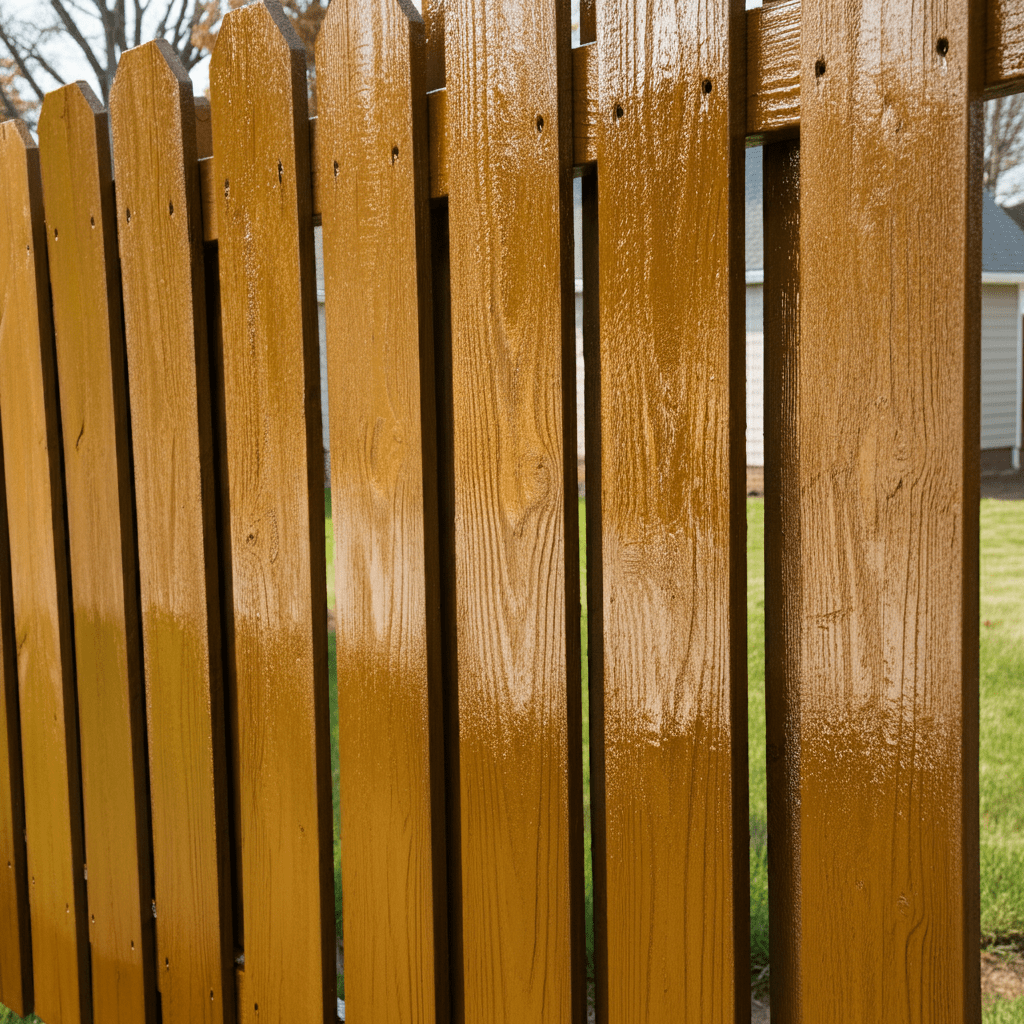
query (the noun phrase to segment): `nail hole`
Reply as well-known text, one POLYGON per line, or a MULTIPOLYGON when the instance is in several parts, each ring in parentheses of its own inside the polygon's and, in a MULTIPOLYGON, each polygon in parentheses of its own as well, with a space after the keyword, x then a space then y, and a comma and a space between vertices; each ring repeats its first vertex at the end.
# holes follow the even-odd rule
POLYGON ((339 173, 339 166, 338 161, 334 160, 333 167, 334 176, 337 177, 339 173))
POLYGON ((940 56, 944 57, 948 54, 949 48, 949 40, 945 37, 940 37, 937 42, 936 47, 936 51, 940 56))
POLYGON ((615 106, 615 115, 616 119, 621 119, 624 115, 624 108, 620 105, 615 106))
POLYGON ((212 1002, 214 999, 214 990, 210 990, 210 998, 212 1002))
POLYGON ((172 216, 174 215, 174 209, 173 202, 169 202, 169 215, 172 216))
POLYGON ((165 968, 168 969, 169 969, 169 959, 165 958, 165 968))
POLYGON ((131 217, 131 213, 130 209, 126 209, 126 221, 130 223, 131 217))
POLYGON ((705 95, 711 94, 713 87, 713 82, 709 79, 705 79, 702 84, 702 88, 705 95))
POLYGON ((280 160, 278 163, 278 171, 279 183, 283 183, 283 166, 280 160))
POLYGON ((54 227, 54 239, 56 240, 58 237, 58 229, 54 227))
POLYGON ((536 127, 538 132, 542 132, 544 124, 543 116, 538 116, 536 120, 536 127))
POLYGON ((66 913, 69 913, 69 904, 66 904, 66 913))
POLYGON ((257 1013, 258 1015, 259 1009, 258 1003, 257 1003, 254 1004, 255 1013, 257 1013))
POLYGON ((229 193, 229 180, 225 178, 224 185, 224 197, 228 199, 229 193))
POLYGON ((131 943, 131 949, 134 950, 135 946, 134 940, 132 940, 131 943))
POLYGON ((90 224, 91 228, 95 228, 95 221, 94 217, 90 217, 90 224))
POLYGON ((815 64, 815 74, 817 78, 823 77, 827 68, 823 59, 818 59, 815 64))
POLYGON ((396 162, 399 156, 399 148, 397 145, 392 148, 391 154, 392 164, 396 162))
POLYGON ((91 915, 91 923, 95 924, 95 916, 93 915, 91 915))

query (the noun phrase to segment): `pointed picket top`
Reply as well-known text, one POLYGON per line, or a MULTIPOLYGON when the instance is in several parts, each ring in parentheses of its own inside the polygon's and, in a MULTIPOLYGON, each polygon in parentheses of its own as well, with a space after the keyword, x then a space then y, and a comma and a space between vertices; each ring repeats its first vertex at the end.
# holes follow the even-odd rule
POLYGON ((236 73, 238 59, 261 60, 289 58, 295 79, 301 79, 304 96, 307 64, 306 49, 277 0, 260 0, 228 12, 224 18, 211 59, 210 68, 211 95, 215 78, 236 73))
POLYGON ((39 130, 63 440, 65 490, 74 622, 76 626, 75 659, 86 855, 89 866, 89 925, 94 1017, 110 1024, 142 1024, 157 1019, 146 771, 144 756, 144 690, 139 629, 123 323, 108 115, 90 87, 77 81, 45 96, 39 130))

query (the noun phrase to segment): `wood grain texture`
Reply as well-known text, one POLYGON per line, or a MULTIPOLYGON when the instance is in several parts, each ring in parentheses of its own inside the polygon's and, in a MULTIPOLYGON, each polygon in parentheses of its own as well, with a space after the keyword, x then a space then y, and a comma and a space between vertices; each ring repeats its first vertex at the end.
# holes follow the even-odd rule
POLYGON ((760 142, 766 134, 793 131, 799 122, 800 100, 799 52, 800 44, 800 0, 778 0, 747 12, 746 16, 747 30, 747 132, 751 142, 760 142))
POLYGON ((141 617, 147 692, 148 743, 157 919, 157 961, 163 1020, 169 1024, 203 1021, 217 1024, 234 1019, 226 748, 212 442, 195 116, 190 82, 167 44, 157 41, 124 53, 110 94, 129 383, 139 550, 141 617))
POLYGON ((49 1024, 87 1024, 92 1020, 90 986, 77 715, 55 360, 38 149, 21 121, 0 124, 0 414, 4 444, 21 725, 35 1012, 49 1024))
POLYGON ((447 5, 445 50, 450 133, 449 200, 451 276, 456 596, 459 722, 463 964, 465 1022, 567 1022, 583 1018, 582 792, 579 660, 578 521, 575 493, 575 361, 573 301, 571 59, 569 5, 558 0, 461 0, 447 5))
POLYGON ((320 178, 333 183, 322 191, 338 667, 338 712, 344 738, 340 746, 341 821, 347 1014, 356 1020, 405 1024, 448 1021, 444 782, 437 490, 424 24, 414 7, 403 0, 335 0, 317 38, 320 178))
POLYGON ((979 1021, 978 963, 978 581, 981 172, 984 10, 972 0, 893 3, 882 13, 877 3, 804 0, 801 48, 799 459, 799 541, 803 570, 798 579, 800 700, 800 1004, 804 1021, 979 1021))
POLYGON ((576 166, 596 163, 596 139, 598 132, 598 122, 601 115, 597 77, 597 47, 595 41, 572 49, 573 82, 573 162, 576 166))
POLYGON ((800 545, 799 438, 800 253, 799 249, 800 141, 791 139, 766 144, 763 154, 764 266, 764 359, 765 415, 764 564, 766 595, 773 595, 765 604, 765 676, 770 987, 772 1013, 781 1021, 800 1021, 800 899, 799 886, 800 776, 799 685, 800 575, 803 570, 800 545))
POLYGON ((277 2, 254 4, 226 14, 210 66, 214 159, 220 189, 218 207, 224 407, 233 602, 233 672, 237 703, 242 879, 245 914, 245 1000, 241 1020, 326 1019, 335 1012, 336 975, 329 739, 322 440, 305 50, 277 2))
POLYGON ((1008 94, 1024 91, 1024 7, 1016 0, 987 0, 987 12, 986 83, 988 92, 994 94, 1008 94))
POLYGON ((447 121, 448 117, 446 89, 442 88, 427 94, 428 110, 428 123, 431 127, 428 134, 429 142, 429 186, 431 199, 446 197, 448 193, 448 170, 449 162, 447 121))
POLYGON ((143 678, 128 421, 126 369, 108 118, 103 106, 85 83, 74 83, 46 95, 38 123, 60 398, 73 607, 86 857, 90 869, 88 892, 93 1011, 97 1020, 135 1024, 156 1020, 149 813, 145 757, 143 678))
POLYGON ((600 494, 600 534, 603 592, 593 597, 601 605, 604 760, 602 863, 606 881, 607 1022, 733 1021, 749 1006, 745 598, 743 188, 743 5, 726 0, 663 3, 631 0, 598 8, 597 34, 601 111, 597 136, 599 266, 600 494))
POLYGON ((0 948, 0 1001, 20 1016, 28 1015, 32 1002, 32 976, 21 742, 18 699, 18 679, 13 614, 7 508, 2 442, 0 437, 0 934, 6 937, 0 948))

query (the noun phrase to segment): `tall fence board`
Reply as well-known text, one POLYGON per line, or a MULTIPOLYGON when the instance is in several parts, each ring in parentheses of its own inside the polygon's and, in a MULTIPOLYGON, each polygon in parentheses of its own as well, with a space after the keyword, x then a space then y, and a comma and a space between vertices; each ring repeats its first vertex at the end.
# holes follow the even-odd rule
POLYGON ((448 1018, 447 935, 440 599, 428 190, 424 25, 414 9, 395 0, 336 0, 317 37, 319 62, 317 140, 324 249, 338 671, 342 861, 347 1014, 354 1020, 440 1022, 448 1018))
MULTIPOLYGON (((27 1014, 32 1002, 32 974, 25 836, 24 802, 18 697, 18 682, 13 615, 7 509, 2 444, 0 444, 0 933, 6 937, 0 948, 0 1001, 21 1016, 27 1014)), ((6 258, 0 248, 0 261, 6 258)))
POLYGON ((108 119, 105 109, 83 82, 49 93, 42 106, 39 133, 60 396, 75 637, 75 651, 88 885, 90 954, 94 1016, 101 1022, 136 1024, 155 1021, 151 856, 144 740, 143 688, 132 487, 130 475, 126 371, 108 119))
POLYGON ((612 1021, 732 1020, 748 996, 745 580, 743 258, 743 20, 727 0, 699 5, 701 16, 664 18, 645 0, 625 0, 598 9, 597 34, 600 111, 597 132, 597 188, 600 446, 600 537, 601 586, 591 599, 601 606, 601 650, 591 678, 603 688, 603 793, 598 793, 596 858, 603 858, 607 978, 599 978, 603 1018, 612 1021))
POLYGON ((157 959, 162 1018, 168 1024, 221 1023, 235 1020, 225 708, 222 672, 214 477, 199 183, 191 83, 166 44, 152 43, 124 54, 112 90, 111 105, 131 408, 135 497, 138 522, 141 609, 146 685, 153 852, 157 914, 157 959))
POLYGON ((91 1011, 77 716, 54 345, 47 274, 39 152, 22 122, 0 124, 0 286, 0 414, 5 450, 5 480, 8 506, 14 622, 19 688, 35 1011, 48 1024, 89 1024, 91 1011))
POLYGON ((800 743, 800 1000, 804 1021, 979 1020, 978 969, 978 584, 981 163, 982 11, 971 2, 896 4, 883 21, 875 3, 842 4, 805 1, 802 8, 801 54, 799 461, 801 575, 789 584, 799 587, 800 743))
POLYGON ((535 3, 525 18, 519 0, 463 1, 446 5, 445 51, 449 131, 449 214, 451 249, 451 337, 454 419, 455 543, 461 823, 462 928, 465 1020, 533 1023, 577 1020, 582 1011, 582 845, 578 531, 575 501, 575 418, 571 180, 572 143, 569 5, 550 0, 535 3))
POLYGON ((242 891, 245 904, 245 999, 240 1008, 242 1021, 325 1018, 334 1011, 336 987, 328 705, 327 625, 322 446, 305 50, 278 4, 244 7, 226 16, 210 66, 214 161, 220 193, 217 218, 221 296, 227 490, 233 609, 233 666, 237 703, 242 891))

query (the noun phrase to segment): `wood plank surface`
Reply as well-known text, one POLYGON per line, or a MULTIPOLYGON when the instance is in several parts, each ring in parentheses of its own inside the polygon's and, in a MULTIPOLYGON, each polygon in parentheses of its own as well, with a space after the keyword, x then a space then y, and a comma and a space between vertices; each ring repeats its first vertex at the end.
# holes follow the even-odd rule
POLYGON ((48 1024, 88 1024, 92 1019, 91 1007, 78 732, 55 359, 38 148, 20 120, 0 124, 0 416, 5 449, 5 478, 8 508, 14 621, 19 686, 35 1011, 48 1024))
POLYGON ((123 286, 139 549, 141 617, 147 692, 148 745, 157 921, 157 958, 162 1018, 168 1024, 233 1021, 234 1009, 224 684, 222 674, 213 454, 195 119, 190 81, 166 43, 154 42, 123 54, 110 96, 118 201, 117 218, 123 286))
POLYGON ((578 517, 576 502, 574 295, 572 224, 572 113, 569 5, 556 0, 538 0, 525 15, 520 0, 457 0, 445 6, 445 44, 449 123, 449 212, 451 255, 451 334, 454 422, 455 545, 460 773, 462 920, 465 1021, 527 1023, 580 1021, 583 1015, 582 794, 579 660, 578 517))
POLYGON ((987 91, 994 94, 1008 94, 1024 91, 1024 6, 1017 0, 987 0, 986 63, 986 79, 987 91))
POLYGON ((751 142, 760 142, 767 133, 794 131, 799 121, 800 101, 799 53, 800 41, 800 0, 778 0, 747 12, 746 18, 747 28, 747 132, 751 142))
POLYGON ((88 886, 90 953, 94 1014, 98 1021, 137 1024, 156 1020, 149 813, 145 757, 144 702, 124 342, 108 118, 105 109, 85 83, 74 83, 46 95, 38 123, 60 398, 75 639, 75 652, 88 886))
POLYGON ((804 0, 801 49, 799 456, 799 540, 803 572, 793 581, 801 614, 794 642, 800 670, 800 1007, 804 1021, 978 1022, 978 583, 981 177, 984 11, 974 0, 906 0, 881 8, 869 1, 804 0))
POLYGON ((601 1014, 608 1022, 733 1021, 749 997, 744 446, 744 125, 742 5, 718 0, 664 6, 651 0, 631 0, 597 9, 598 85, 603 107, 598 130, 600 494, 600 536, 603 589, 593 600, 601 606, 604 737, 603 849, 594 849, 606 876, 607 1003, 601 1014))
POLYGON ((436 452, 424 24, 414 7, 402 0, 335 0, 317 40, 320 179, 333 183, 321 191, 325 276, 337 639, 342 858, 347 1013, 354 1020, 407 1024, 448 1020, 448 986, 442 697, 436 452))
POLYGON ((0 436, 0 933, 6 938, 0 946, 0 1002, 22 1017, 28 1014, 32 1001, 32 973, 25 835, 24 800, 18 696, 18 679, 13 614, 7 508, 2 443, 0 436))
POLYGON ((278 3, 268 1, 226 14, 210 67, 215 168, 223 186, 218 195, 223 381, 233 602, 233 673, 236 686, 243 896, 245 911, 245 999, 241 1020, 326 1019, 335 1012, 336 973, 329 734, 322 441, 305 50, 278 3))

